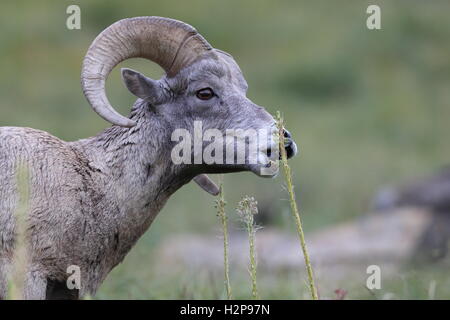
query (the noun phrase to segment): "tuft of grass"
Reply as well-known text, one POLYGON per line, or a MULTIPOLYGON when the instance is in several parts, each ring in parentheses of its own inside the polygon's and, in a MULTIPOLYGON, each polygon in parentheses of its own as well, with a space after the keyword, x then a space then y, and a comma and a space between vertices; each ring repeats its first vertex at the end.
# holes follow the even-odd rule
POLYGON ((257 229, 254 221, 254 217, 258 212, 257 205, 257 201, 252 197, 244 196, 242 200, 238 204, 237 210, 238 215, 244 223, 248 236, 249 240, 250 270, 249 270, 251 278, 252 284, 252 295, 253 299, 259 299, 258 291, 257 286, 257 276, 256 272, 257 264, 255 246, 255 236, 257 229))
POLYGON ((13 300, 19 300, 23 299, 25 276, 27 270, 28 260, 26 240, 26 218, 29 206, 29 170, 24 164, 18 164, 16 170, 17 192, 17 207, 15 211, 16 225, 16 235, 13 261, 12 274, 8 286, 8 299, 13 300))
POLYGON ((225 211, 226 202, 224 198, 223 181, 223 175, 220 175, 219 182, 219 199, 215 201, 215 206, 217 210, 217 216, 219 217, 222 227, 223 238, 224 254, 224 282, 228 300, 232 300, 232 292, 230 283, 229 270, 229 259, 228 250, 229 246, 228 237, 228 218, 225 211))
POLYGON ((307 273, 308 277, 309 289, 313 300, 318 300, 317 290, 315 285, 313 272, 307 247, 304 234, 302 223, 296 201, 296 198, 292 181, 292 172, 287 160, 287 156, 285 148, 284 134, 283 132, 284 128, 283 119, 279 111, 277 113, 277 120, 279 143, 279 150, 280 150, 282 166, 286 182, 287 190, 289 194, 289 199, 291 208, 291 212, 295 221, 296 225, 296 229, 299 237, 301 248, 304 256, 307 273))

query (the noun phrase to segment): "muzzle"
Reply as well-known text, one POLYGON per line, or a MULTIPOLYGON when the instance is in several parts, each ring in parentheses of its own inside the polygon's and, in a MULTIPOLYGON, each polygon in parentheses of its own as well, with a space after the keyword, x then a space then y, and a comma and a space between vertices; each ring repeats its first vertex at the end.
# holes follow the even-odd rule
MULTIPOLYGON (((284 140, 285 144, 284 145, 286 152, 287 158, 289 159, 296 155, 298 150, 296 144, 292 138, 292 137, 289 131, 285 129, 283 130, 284 140)), ((280 158, 281 160, 281 156, 280 154, 280 158)))

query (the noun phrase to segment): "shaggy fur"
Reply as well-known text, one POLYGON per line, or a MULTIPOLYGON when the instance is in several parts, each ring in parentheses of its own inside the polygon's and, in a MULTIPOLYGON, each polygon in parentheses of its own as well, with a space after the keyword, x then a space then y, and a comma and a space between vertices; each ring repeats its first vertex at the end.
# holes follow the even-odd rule
MULTIPOLYGON (((174 165, 169 154, 175 142, 170 141, 174 128, 186 128, 191 131, 194 120, 201 120, 205 128, 217 128, 223 132, 228 128, 257 129, 263 128, 268 129, 274 128, 274 119, 262 108, 254 104, 245 97, 247 85, 237 65, 231 56, 217 50, 216 58, 205 58, 182 70, 173 78, 164 77, 160 80, 153 80, 131 70, 124 70, 123 76, 128 89, 139 97, 134 106, 130 117, 138 124, 131 129, 114 126, 93 137, 75 142, 65 142, 45 132, 27 128, 6 127, 0 128, 0 299, 6 296, 8 275, 11 270, 16 230, 14 214, 18 204, 16 173, 18 164, 22 163, 30 169, 30 196, 26 224, 27 230, 26 235, 29 258, 25 284, 24 297, 28 299, 74 298, 74 293, 65 288, 67 266, 76 265, 81 268, 81 288, 78 295, 94 294, 109 272, 121 262, 136 242, 149 227, 169 197, 179 188, 201 173, 214 173, 250 170, 256 172, 256 168, 245 165, 234 166, 220 165, 174 165), (212 100, 200 101, 195 94, 197 90, 208 87, 213 89, 216 95, 212 100)), ((268 153, 262 150, 265 157, 268 153)))

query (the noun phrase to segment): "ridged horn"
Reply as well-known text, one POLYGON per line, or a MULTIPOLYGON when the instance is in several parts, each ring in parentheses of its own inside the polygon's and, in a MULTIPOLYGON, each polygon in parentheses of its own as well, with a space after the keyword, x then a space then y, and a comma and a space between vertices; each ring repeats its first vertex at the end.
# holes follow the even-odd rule
POLYGON ((161 17, 136 17, 121 20, 111 25, 98 35, 89 48, 83 62, 81 78, 83 93, 94 110, 104 119, 113 124, 124 127, 133 127, 135 122, 119 114, 111 105, 106 95, 105 88, 106 79, 113 68, 118 64, 126 59, 139 57, 148 59, 161 66, 169 77, 174 77, 182 68, 191 64, 203 54, 212 49, 208 42, 191 26, 180 21, 161 17))

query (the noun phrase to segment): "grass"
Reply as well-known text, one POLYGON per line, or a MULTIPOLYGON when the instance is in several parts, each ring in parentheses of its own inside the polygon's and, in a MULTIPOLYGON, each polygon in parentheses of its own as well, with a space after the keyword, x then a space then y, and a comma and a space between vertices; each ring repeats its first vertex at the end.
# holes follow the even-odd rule
POLYGON ((244 196, 242 200, 238 204, 238 206, 236 210, 241 220, 244 224, 248 235, 249 243, 249 256, 250 258, 249 271, 251 279, 252 289, 252 295, 253 299, 259 299, 257 284, 257 263, 255 245, 255 236, 257 229, 257 227, 254 222, 254 215, 258 214, 257 204, 256 200, 252 197, 244 196))
POLYGON ((16 169, 17 193, 18 197, 17 208, 15 212, 16 222, 16 239, 14 253, 12 272, 8 286, 8 295, 7 299, 14 300, 19 300, 23 299, 24 282, 27 269, 28 260, 26 240, 26 218, 29 206, 29 172, 27 167, 22 164, 18 164, 16 169))
POLYGON ((279 143, 279 148, 281 155, 281 160, 287 188, 289 195, 289 200, 291 207, 291 212, 296 224, 296 230, 299 237, 301 247, 304 257, 308 278, 309 287, 312 299, 314 300, 318 300, 318 295, 317 290, 315 285, 314 276, 306 243, 301 219, 298 208, 292 180, 292 174, 291 169, 288 163, 287 156, 285 148, 284 131, 283 133, 284 127, 283 119, 280 112, 277 112, 277 119, 279 143))
MULTIPOLYGON (((197 6, 173 0, 151 2, 106 0, 80 2, 82 13, 82 30, 70 31, 65 28, 67 2, 44 1, 3 2, 0 16, 2 49, 0 53, 0 125, 31 127, 47 131, 65 140, 75 140, 93 135, 108 125, 91 111, 81 92, 79 83, 80 65, 87 48, 100 30, 120 18, 144 15, 166 16, 189 22, 216 47, 230 52, 239 64, 250 87, 248 97, 271 112, 281 109, 302 152, 289 163, 295 173, 293 184, 302 188, 296 190, 306 234, 337 223, 357 218, 364 214, 373 195, 379 187, 429 173, 448 163, 450 158, 449 93, 450 79, 449 40, 450 36, 449 1, 415 2, 405 6, 406 1, 352 1, 346 6, 328 1, 215 1, 200 0, 197 6), (365 27, 365 10, 369 4, 380 4, 382 11, 382 31, 368 31, 365 27), (221 15, 207 14, 213 11, 221 15)), ((175 234, 213 234, 218 218, 211 213, 211 198, 190 184, 177 192, 168 202, 151 227, 119 266, 108 277, 96 297, 106 299, 168 299, 188 297, 214 298, 212 286, 223 287, 223 277, 218 274, 217 283, 211 283, 203 272, 179 272, 167 266, 167 276, 162 277, 153 269, 158 248, 175 234), (186 288, 182 293, 180 283, 186 288)), ((287 231, 292 222, 288 202, 280 201, 285 191, 276 187, 280 181, 258 178, 249 173, 224 175, 228 203, 237 203, 245 193, 254 195, 262 212, 263 200, 273 203, 271 226, 287 231)), ((385 280, 386 287, 399 298, 428 299, 428 285, 422 279, 437 278, 435 298, 450 298, 450 287, 446 270, 418 269, 412 264, 401 273, 417 270, 417 276, 406 277, 410 288, 405 292, 402 281, 391 278, 385 280)), ((262 298, 291 299, 309 295, 308 288, 298 285, 299 272, 283 272, 273 275, 260 267, 258 271, 258 288, 262 298)), ((128 114, 135 99, 123 86, 119 71, 121 66, 133 68, 157 79, 161 74, 160 68, 144 59, 132 59, 114 69, 107 83, 108 97, 122 114, 128 114)), ((358 280, 337 284, 347 290, 349 299, 369 299, 373 298, 358 280)), ((233 287, 233 299, 249 299, 246 278, 230 271, 233 287)), ((336 287, 320 277, 320 270, 314 266, 321 297, 331 296, 336 287)), ((228 227, 235 227, 231 218, 228 227)))
POLYGON ((231 300, 232 296, 231 283, 230 285, 228 250, 229 245, 228 240, 228 218, 226 213, 225 208, 226 203, 224 198, 223 175, 220 176, 219 187, 220 191, 218 200, 216 200, 216 204, 217 214, 220 220, 222 227, 224 253, 224 283, 227 295, 227 299, 231 300))

